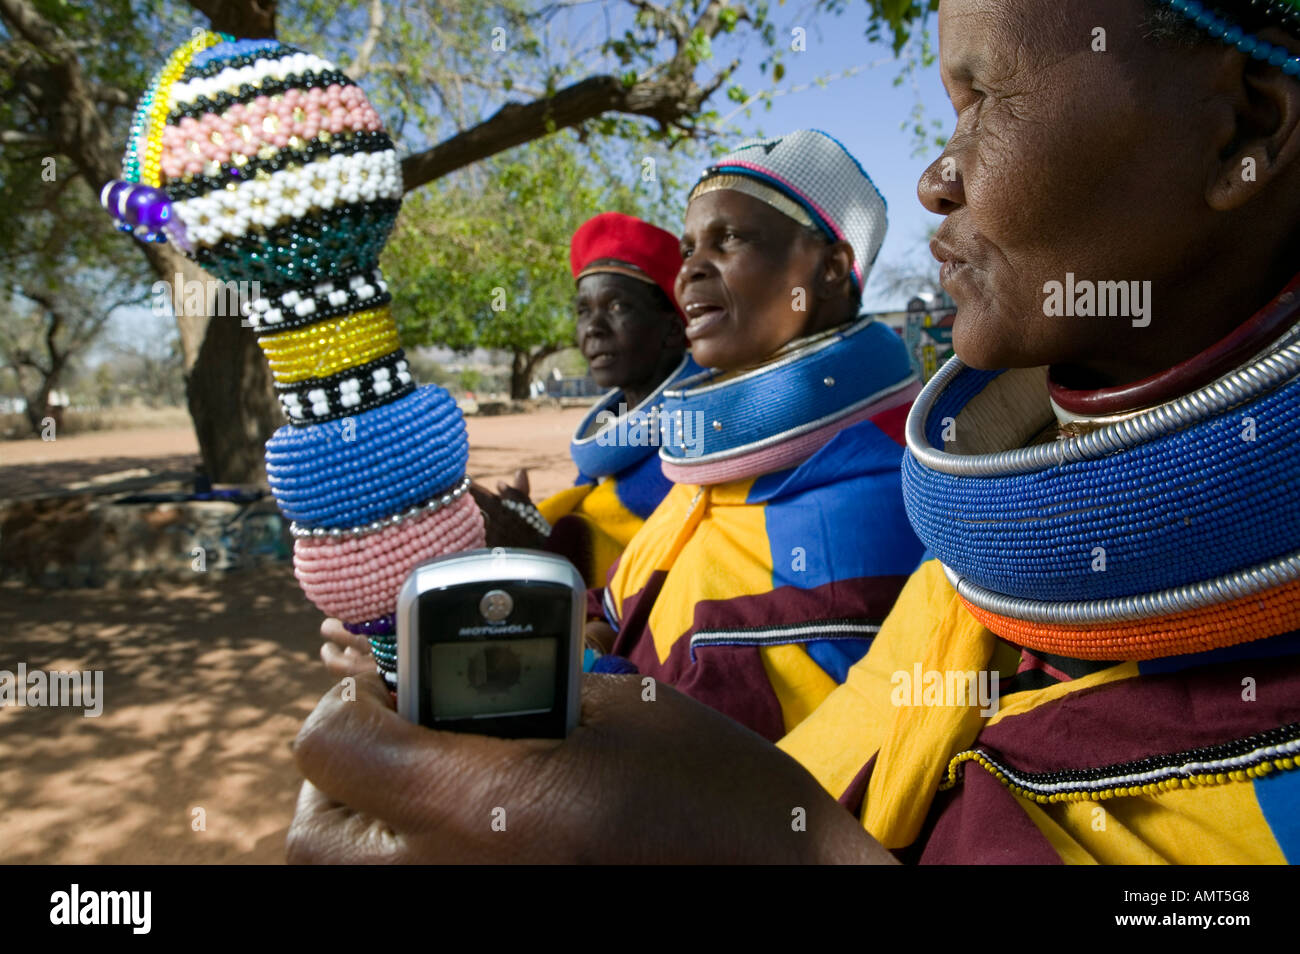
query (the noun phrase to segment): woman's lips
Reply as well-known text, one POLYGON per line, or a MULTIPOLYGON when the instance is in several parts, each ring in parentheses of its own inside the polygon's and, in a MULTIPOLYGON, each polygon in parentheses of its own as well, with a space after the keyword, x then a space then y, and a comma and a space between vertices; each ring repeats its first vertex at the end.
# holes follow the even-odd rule
POLYGON ((692 342, 717 330, 727 315, 726 309, 719 307, 691 310, 686 329, 686 335, 692 342))
POLYGON ((968 262, 957 260, 947 260, 942 263, 940 270, 940 284, 948 291, 950 284, 969 274, 970 266, 968 262))

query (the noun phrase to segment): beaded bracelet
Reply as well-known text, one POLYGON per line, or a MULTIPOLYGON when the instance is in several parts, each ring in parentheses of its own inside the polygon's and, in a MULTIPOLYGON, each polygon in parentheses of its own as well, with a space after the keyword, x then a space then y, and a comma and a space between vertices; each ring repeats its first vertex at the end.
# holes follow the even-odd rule
POLYGON ((299 329, 263 336, 258 339, 277 384, 288 384, 306 379, 327 377, 397 351, 400 346, 396 327, 389 307, 363 310, 339 319, 331 319, 299 329))
POLYGON ((371 619, 391 610, 411 570, 424 561, 443 554, 479 548, 484 544, 484 520, 471 496, 465 495, 449 508, 425 514, 363 538, 346 538, 335 542, 310 538, 295 541, 294 573, 309 599, 325 614, 345 619, 371 619))
MULTIPOLYGON (((1218 15, 1198 0, 1164 0, 1172 9, 1190 19, 1203 31, 1259 61, 1279 67, 1288 75, 1295 76, 1300 74, 1300 56, 1293 55, 1287 48, 1269 42, 1247 33, 1232 21, 1218 15)), ((1263 12, 1272 14, 1275 10, 1271 3, 1263 12)))
POLYGON ((549 536, 552 530, 551 526, 535 505, 501 497, 500 500, 503 506, 517 515, 543 536, 549 536))
POLYGON ((369 268, 362 271, 315 284, 309 288, 293 288, 281 294, 253 299, 244 305, 244 313, 255 332, 262 336, 282 331, 296 329, 342 315, 384 307, 392 300, 380 269, 369 268))
POLYGON ((372 408, 398 400, 413 391, 416 385, 401 349, 391 354, 328 378, 311 379, 292 385, 277 385, 278 398, 290 423, 296 426, 308 426, 325 421, 362 413, 372 408))

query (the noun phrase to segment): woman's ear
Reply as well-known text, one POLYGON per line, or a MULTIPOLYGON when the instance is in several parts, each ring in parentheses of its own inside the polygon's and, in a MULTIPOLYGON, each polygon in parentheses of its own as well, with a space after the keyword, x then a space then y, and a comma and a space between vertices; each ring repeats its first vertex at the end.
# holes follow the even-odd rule
POLYGON ((826 246, 823 251, 821 264, 819 293, 821 298, 829 300, 841 293, 842 286, 852 282, 854 255, 853 247, 847 241, 837 241, 826 246))
MULTIPOLYGON (((1226 132, 1218 163, 1207 189, 1207 202, 1215 211, 1229 211, 1242 207, 1266 191, 1300 156, 1300 80, 1287 74, 1280 68, 1240 54, 1233 55, 1225 50, 1230 60, 1224 79, 1233 86, 1231 128, 1226 132)), ((1295 41, 1282 31, 1272 28, 1259 32, 1259 37, 1271 43, 1294 45, 1295 41)))

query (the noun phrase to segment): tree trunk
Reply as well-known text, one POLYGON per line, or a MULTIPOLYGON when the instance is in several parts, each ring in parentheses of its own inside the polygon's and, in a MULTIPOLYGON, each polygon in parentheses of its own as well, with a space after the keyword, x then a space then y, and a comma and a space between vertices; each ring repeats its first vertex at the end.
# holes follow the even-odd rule
POLYGON ((512 351, 510 391, 512 400, 524 400, 531 397, 530 386, 534 372, 538 364, 548 357, 564 349, 560 346, 548 345, 533 351, 512 351))
POLYGON ((510 387, 510 395, 512 400, 522 400, 528 397, 528 387, 529 381, 527 361, 527 352, 513 351, 512 356, 510 387))
POLYGON ((274 391, 271 375, 253 333, 233 317, 220 317, 209 321, 198 357, 187 379, 188 405, 195 427, 205 472, 216 483, 265 483, 264 444, 276 428, 285 421, 274 391))
POLYGON ((265 483, 264 444, 284 420, 265 361, 252 330, 243 327, 239 316, 213 315, 216 296, 207 292, 215 279, 171 246, 150 243, 143 248, 158 277, 167 284, 177 319, 185 365, 187 399, 205 472, 214 483, 265 483), (201 311, 188 307, 187 283, 198 283, 204 290, 201 311))
POLYGON ((25 413, 31 432, 35 436, 41 436, 43 419, 49 414, 48 401, 52 386, 46 377, 33 395, 25 396, 25 413))

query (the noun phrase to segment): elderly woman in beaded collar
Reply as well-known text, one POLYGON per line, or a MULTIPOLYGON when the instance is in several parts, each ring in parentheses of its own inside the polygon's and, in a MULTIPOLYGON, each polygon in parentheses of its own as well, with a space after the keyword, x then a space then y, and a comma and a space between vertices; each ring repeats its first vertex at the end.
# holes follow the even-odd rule
MULTIPOLYGON (((431 733, 402 724, 373 680, 357 704, 327 696, 300 736, 295 755, 308 779, 289 838, 293 860, 489 860, 991 862, 1279 862, 1300 857, 1293 820, 1300 811, 1300 662, 1293 575, 1279 569, 1241 606, 1223 602, 1167 617, 1105 618, 1089 628, 1009 618, 1026 600, 1007 600, 991 613, 930 560, 913 577, 869 651, 844 684, 775 747, 662 686, 649 704, 640 679, 590 678, 585 689, 583 726, 563 743, 508 742, 431 733), (977 673, 1002 699, 947 699, 952 674, 977 673), (509 832, 493 832, 483 821, 484 804, 510 812, 509 832), (1031 649, 1047 631, 1078 644, 1072 652, 1031 649), (1131 627, 1167 640, 1126 642, 1131 627), (1003 637, 1002 623, 1022 626, 1017 640, 1003 637)), ((940 72, 957 114, 950 140, 918 186, 922 204, 943 218, 932 246, 958 310, 953 336, 964 382, 990 368, 1017 385, 996 401, 926 389, 909 424, 908 502, 925 542, 959 552, 927 493, 948 477, 934 468, 957 453, 1017 452, 1054 418, 1070 454, 1130 432, 1141 438, 1085 465, 1115 467, 1151 443, 1160 417, 1187 423, 1163 435, 1184 485, 1149 469, 1150 506, 1110 528, 1155 548, 1201 519, 1177 508, 1207 480, 1248 485, 1292 456, 1300 419, 1284 400, 1297 384, 1295 252, 1300 222, 1300 40, 1292 3, 1233 0, 939 0, 940 72), (1216 383, 1245 380, 1238 402, 1256 401, 1267 378, 1279 402, 1247 421, 1214 396, 1216 383), (1120 283, 1136 282, 1145 315, 1126 314, 1120 283), (1222 456, 1188 454, 1181 440, 1208 442, 1222 456), (1253 455, 1259 466, 1231 472, 1236 453, 1253 455), (955 434, 937 415, 955 408, 955 434)), ((1296 516, 1287 481, 1258 487, 1256 517, 1179 557, 1181 567, 1268 556, 1250 548, 1296 516)), ((1137 549, 1095 553, 1066 584, 1102 595, 1116 574, 1150 575, 1137 549)), ((1148 488, 1118 479, 1069 511, 1081 532, 1097 528, 1148 488)), ((1024 535, 1018 547, 976 556, 1021 561, 1041 542, 1024 535)), ((983 481, 999 468, 974 459, 983 481)), ((986 499, 996 516, 1006 494, 986 499)))

